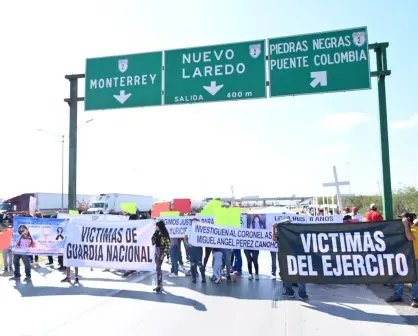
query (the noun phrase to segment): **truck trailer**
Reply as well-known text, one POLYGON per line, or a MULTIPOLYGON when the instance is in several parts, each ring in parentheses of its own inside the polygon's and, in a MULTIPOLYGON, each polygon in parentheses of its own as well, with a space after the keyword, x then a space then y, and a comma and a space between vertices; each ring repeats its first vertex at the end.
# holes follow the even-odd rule
POLYGON ((151 196, 130 194, 108 193, 105 194, 101 194, 91 203, 87 213, 106 214, 113 213, 115 214, 123 212, 123 209, 121 208, 121 204, 128 203, 135 203, 138 213, 146 213, 151 212, 152 206, 156 200, 151 196))
MULTIPOLYGON (((29 208, 30 198, 32 197, 36 198, 36 210, 45 213, 52 213, 61 210, 61 208, 68 211, 68 195, 59 193, 26 193, 4 200, 0 205, 0 214, 7 212, 29 212, 29 208)), ((85 210, 89 208, 91 201, 96 197, 93 195, 77 195, 77 209, 70 209, 73 210, 85 210)))

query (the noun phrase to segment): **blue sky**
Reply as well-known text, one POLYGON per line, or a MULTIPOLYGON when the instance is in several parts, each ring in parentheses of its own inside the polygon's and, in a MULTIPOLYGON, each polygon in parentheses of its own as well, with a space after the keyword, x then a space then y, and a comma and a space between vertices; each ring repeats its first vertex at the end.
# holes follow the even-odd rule
MULTIPOLYGON (((0 4, 0 28, 8 33, 1 39, 8 52, 1 55, 2 89, 2 105, 1 124, 12 125, 0 133, 3 148, 11 148, 9 165, 1 165, 2 180, 0 196, 6 197, 25 192, 61 192, 60 139, 51 133, 66 134, 68 130, 68 107, 62 100, 69 95, 69 84, 64 78, 64 74, 84 72, 85 58, 225 43, 364 26, 368 26, 369 42, 389 42, 388 63, 392 74, 387 80, 387 95, 392 176, 392 185, 395 190, 403 185, 418 185, 418 162, 410 150, 411 144, 417 143, 418 109, 416 104, 418 85, 413 78, 418 72, 416 37, 418 2, 406 0, 400 5, 388 0, 318 1, 240 1, 236 0, 203 2, 190 0, 164 1, 105 0, 37 1, 22 1, 0 4), (50 132, 37 132, 38 127, 50 132)), ((176 197, 229 196, 232 184, 236 195, 266 195, 271 196, 332 194, 333 190, 323 191, 321 184, 332 179, 332 165, 337 165, 341 180, 350 177, 353 193, 377 193, 381 174, 376 79, 372 79, 372 90, 345 93, 290 97, 249 101, 92 112, 83 112, 83 105, 79 104, 79 124, 94 117, 93 122, 79 127, 78 192, 91 194, 107 192, 150 194, 163 198, 176 197)), ((374 53, 370 65, 375 68, 374 53)), ((81 82, 80 96, 85 88, 81 82)))

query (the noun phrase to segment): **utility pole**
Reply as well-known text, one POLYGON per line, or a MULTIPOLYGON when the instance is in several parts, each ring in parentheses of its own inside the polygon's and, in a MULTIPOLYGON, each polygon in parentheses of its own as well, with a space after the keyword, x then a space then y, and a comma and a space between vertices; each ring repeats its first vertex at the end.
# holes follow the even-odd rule
POLYGON ((371 72, 371 77, 378 77, 378 96, 379 108, 380 130, 381 157, 383 190, 382 205, 383 215, 386 220, 391 220, 394 218, 393 213, 393 205, 391 181, 390 158, 388 132, 387 111, 386 98, 385 77, 390 75, 391 71, 387 67, 387 50, 389 43, 379 43, 369 44, 369 49, 373 49, 376 53, 377 71, 371 72))
POLYGON ((79 101, 84 101, 84 97, 78 97, 78 79, 85 78, 85 74, 80 74, 76 75, 66 75, 65 78, 70 81, 70 99, 64 99, 64 101, 68 103, 70 108, 69 138, 69 170, 68 193, 68 209, 76 209, 77 181, 77 115, 78 111, 77 109, 77 105, 79 101))

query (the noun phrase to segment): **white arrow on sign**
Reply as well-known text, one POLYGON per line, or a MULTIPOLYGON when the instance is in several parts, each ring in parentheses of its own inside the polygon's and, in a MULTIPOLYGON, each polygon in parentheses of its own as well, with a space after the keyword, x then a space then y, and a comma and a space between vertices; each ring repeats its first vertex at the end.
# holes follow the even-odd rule
POLYGON ((119 94, 120 95, 113 95, 114 98, 122 104, 123 104, 130 98, 131 94, 132 93, 125 94, 125 91, 123 90, 121 90, 119 94))
POLYGON ((327 86, 327 71, 318 71, 316 72, 312 72, 310 73, 311 77, 313 80, 310 84, 312 88, 313 87, 314 88, 318 86, 318 84, 323 87, 323 86, 327 86))
POLYGON ((203 86, 204 89, 212 95, 214 96, 218 91, 222 89, 224 85, 216 85, 216 81, 211 81, 211 82, 210 86, 203 86))

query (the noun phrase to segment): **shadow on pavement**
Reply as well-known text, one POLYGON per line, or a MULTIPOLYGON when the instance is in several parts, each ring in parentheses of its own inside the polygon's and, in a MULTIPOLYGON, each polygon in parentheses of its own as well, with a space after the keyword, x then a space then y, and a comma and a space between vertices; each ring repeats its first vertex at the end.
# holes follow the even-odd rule
POLYGON ((45 277, 53 272, 54 272, 54 270, 49 268, 43 267, 35 267, 37 268, 32 268, 31 271, 33 271, 39 274, 44 277, 45 277))
POLYGON ((325 313, 332 316, 344 318, 344 319, 353 321, 357 321, 374 322, 390 324, 406 324, 404 319, 408 319, 409 324, 416 325, 418 324, 418 316, 413 316, 391 315, 372 313, 368 313, 356 308, 347 306, 330 304, 323 302, 315 302, 310 303, 310 302, 305 305, 306 308, 325 313))
MULTIPOLYGON (((15 289, 18 290, 22 297, 32 297, 55 296, 80 295, 86 295, 100 297, 109 297, 110 292, 109 289, 95 288, 87 287, 80 285, 74 285, 68 288, 47 286, 33 286, 33 284, 29 282, 25 284, 16 283, 15 289)), ((172 294, 169 292, 165 292, 161 294, 157 294, 149 292, 129 290, 122 290, 111 297, 130 299, 148 301, 174 304, 188 306, 192 307, 199 311, 206 311, 207 309, 205 305, 195 300, 172 294)))
MULTIPOLYGON (((237 278, 236 282, 227 282, 224 278, 221 284, 217 284, 209 280, 207 275, 207 284, 201 284, 201 277, 197 277, 197 283, 193 285, 191 277, 187 277, 171 278, 163 277, 164 281, 164 287, 167 288, 183 287, 208 296, 229 297, 237 299, 248 300, 255 300, 278 301, 281 295, 282 282, 266 279, 257 281, 255 280, 249 280, 244 277, 237 278)), ((150 284, 151 280, 150 278, 140 283, 150 284)))

